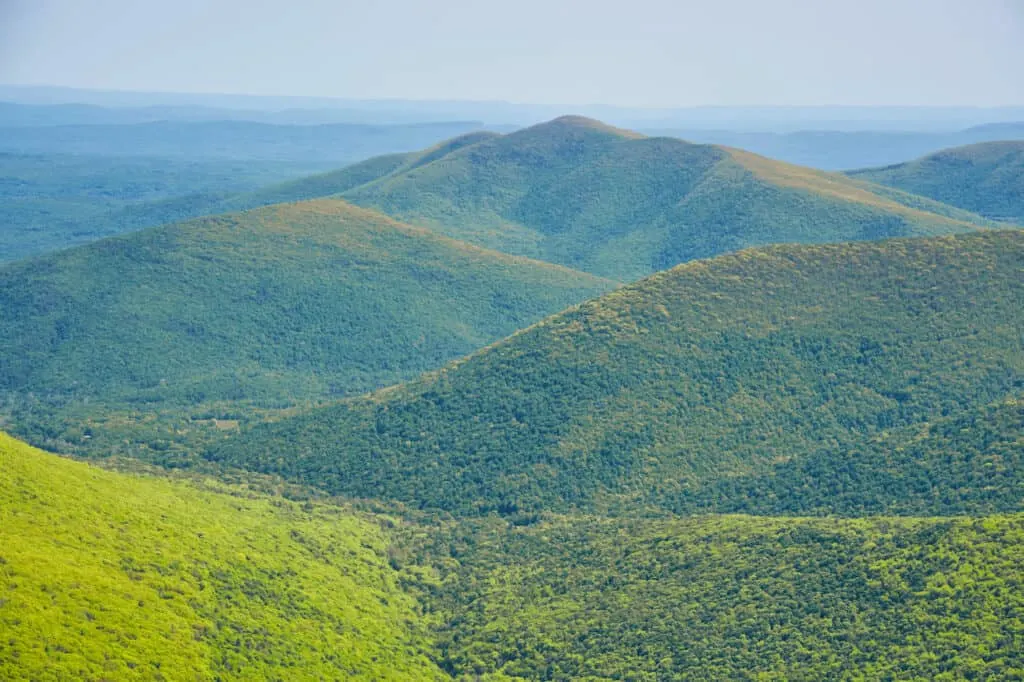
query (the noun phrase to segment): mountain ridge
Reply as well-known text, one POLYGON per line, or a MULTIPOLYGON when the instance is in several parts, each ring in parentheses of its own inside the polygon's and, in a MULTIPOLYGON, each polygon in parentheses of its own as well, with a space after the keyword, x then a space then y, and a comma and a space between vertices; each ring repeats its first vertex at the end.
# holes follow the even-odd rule
POLYGON ((1024 157, 1024 141, 1008 140, 982 143, 945 149, 914 160, 879 168, 857 170, 849 173, 850 177, 861 178, 924 196, 984 215, 990 219, 1024 224, 1024 157))
POLYGON ((652 508, 693 512, 693 494, 729 476, 763 475, 788 458, 800 460, 822 449, 854 446, 872 435, 1001 400, 1024 385, 1024 353, 1013 301, 1020 300, 1024 232, 987 231, 958 236, 814 246, 774 246, 684 264, 553 316, 494 345, 405 384, 249 429, 207 450, 212 461, 277 474, 346 495, 375 496, 462 515, 503 510, 604 511, 652 508))
POLYGON ((408 222, 424 225, 455 238, 503 251, 558 263, 622 281, 630 281, 687 260, 711 256, 747 247, 783 242, 821 242, 962 232, 995 225, 979 216, 936 202, 843 176, 786 164, 730 148, 695 144, 669 137, 648 137, 585 118, 568 116, 503 135, 483 136, 440 156, 420 152, 423 163, 411 163, 412 157, 372 160, 304 184, 296 181, 289 186, 297 198, 326 191, 408 222))
POLYGON ((0 338, 9 350, 0 356, 0 389, 14 407, 41 399, 44 423, 75 403, 93 402, 92 415, 103 405, 152 409, 226 401, 242 406, 275 408, 369 390, 430 370, 570 305, 617 287, 617 283, 555 265, 482 249, 338 200, 324 199, 216 216, 135 232, 0 267, 0 301, 6 312, 0 323, 0 338))

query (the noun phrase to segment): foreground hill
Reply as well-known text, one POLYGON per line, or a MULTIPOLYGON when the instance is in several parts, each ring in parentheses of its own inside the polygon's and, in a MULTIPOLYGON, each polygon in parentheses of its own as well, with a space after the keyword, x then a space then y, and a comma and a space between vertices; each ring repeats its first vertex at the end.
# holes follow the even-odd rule
POLYGON ((1024 673, 1016 647, 1024 633, 1024 594, 1019 579, 1024 533, 1021 515, 965 518, 826 520, 732 516, 653 520, 550 516, 519 527, 496 518, 428 525, 309 502, 300 504, 206 481, 202 484, 107 472, 40 452, 0 434, 0 675, 4 680, 123 679, 317 680, 548 679, 1015 679, 1024 673))
POLYGON ((852 177, 886 185, 924 196, 977 213, 991 219, 1009 221, 1024 224, 1024 141, 1005 141, 978 144, 944 150, 913 161, 882 168, 860 170, 849 173, 852 177))
POLYGON ((278 405, 296 398, 360 392, 412 376, 474 350, 562 308, 613 288, 612 282, 551 265, 482 250, 335 200, 324 200, 207 218, 135 233, 0 268, 0 346, 0 390, 106 401, 193 403, 217 399, 248 400, 278 405))
POLYGON ((553 518, 521 529, 490 522, 468 533, 463 527, 433 537, 443 579, 433 589, 433 602, 448 617, 438 642, 444 668, 471 679, 497 673, 518 680, 868 680, 1012 680, 1024 676, 1020 645, 1024 632, 1024 595, 1018 574, 1024 558, 1024 516, 1016 515, 966 519, 787 519, 728 516, 665 520, 606 520, 589 517, 553 518))
MULTIPOLYGON (((565 117, 503 136, 483 136, 472 144, 456 143, 445 153, 431 153, 425 162, 407 164, 408 159, 372 160, 333 177, 324 175, 304 186, 306 191, 339 193, 350 201, 488 248, 546 260, 626 282, 682 262, 752 246, 783 242, 823 242, 962 232, 985 222, 977 216, 928 200, 852 179, 779 162, 729 148, 691 144, 673 138, 650 138, 578 117, 565 117), (365 183, 351 186, 357 176, 365 183)), ((292 192, 303 183, 289 185, 292 192)))
MULTIPOLYGON (((693 510, 693 497, 731 477, 766 475, 790 460, 796 466, 823 450, 850 451, 876 435, 997 402, 1024 386, 1024 337, 1019 307, 1024 297, 1024 231, 989 231, 954 237, 816 246, 778 246, 682 265, 558 315, 453 365, 404 385, 251 430, 207 453, 215 461, 275 473, 348 495, 391 498, 412 505, 461 513, 588 509, 637 510, 648 504, 671 510, 693 510)), ((1023 490, 1018 466, 1000 482, 1008 488, 993 506, 1016 508, 1023 490)), ((736 501, 711 499, 702 508, 736 505, 736 501)), ((924 513, 937 509, 924 502, 911 508, 924 513)), ((901 488, 871 494, 904 494, 901 488)))
POLYGON ((386 558, 387 538, 373 521, 335 508, 305 506, 209 484, 204 487, 102 471, 35 450, 0 433, 0 675, 5 680, 365 679, 437 679, 442 677, 426 656, 426 638, 416 630, 417 605, 402 592, 386 558))

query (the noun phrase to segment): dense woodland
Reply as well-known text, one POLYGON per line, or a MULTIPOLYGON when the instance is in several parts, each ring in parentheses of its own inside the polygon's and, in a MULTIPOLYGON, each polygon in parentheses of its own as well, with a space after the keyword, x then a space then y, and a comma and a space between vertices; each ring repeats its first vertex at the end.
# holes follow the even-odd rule
POLYGON ((704 258, 746 247, 783 242, 822 242, 962 232, 988 224, 983 218, 930 200, 873 188, 870 184, 775 161, 733 149, 687 143, 667 136, 650 138, 578 117, 568 117, 460 147, 427 163, 393 170, 377 180, 349 189, 340 184, 337 190, 348 200, 486 247, 546 260, 627 282, 694 258, 704 258))
MULTIPOLYGON (((718 510, 717 495, 703 489, 729 490, 725 478, 767 474, 780 465, 864 447, 866 439, 989 404, 1021 390, 1024 379, 1024 336, 1019 311, 1024 295, 1024 231, 991 231, 956 237, 805 247, 774 247, 683 265, 579 306, 415 382, 255 428, 211 450, 214 461, 273 473, 348 495, 386 498, 461 514, 550 510, 628 510, 647 504, 675 511, 692 510, 697 499, 718 510)), ((1020 471, 1012 471, 1008 502, 1020 500, 1020 471)))
MULTIPOLYGON (((61 156, 32 144, 87 150, 119 140, 114 125, 27 134, 20 153, 0 155, 8 254, 56 251, 0 265, 0 430, 0 503, 0 678, 8 680, 949 680, 1024 679, 1024 231, 1007 229, 1020 188, 1012 144, 953 150, 901 166, 840 175, 780 163, 739 150, 638 135, 577 116, 507 134, 471 132, 419 151, 407 140, 387 156, 288 182, 282 159, 234 173, 234 154, 294 153, 307 139, 226 137, 225 158, 188 166, 188 145, 207 146, 198 130, 180 122, 139 126, 140 146, 122 159, 61 156), (180 165, 144 156, 146 144, 165 145, 180 132, 180 165), (143 224, 216 214, 137 231, 143 224)), ((362 127, 364 148, 435 133, 443 124, 376 137, 362 127)))
POLYGON ((944 518, 819 519, 733 515, 659 519, 544 516, 524 524, 489 518, 444 522, 368 514, 332 504, 291 502, 211 481, 178 481, 100 471, 37 451, 0 435, 0 516, 5 541, 0 552, 0 629, 0 674, 9 680, 110 679, 528 679, 649 680, 676 679, 906 679, 919 680, 1012 679, 1023 674, 1024 600, 1018 568, 1024 560, 1024 526, 1019 515, 944 518))
POLYGON ((663 520, 611 520, 588 517, 556 517, 528 527, 506 527, 496 522, 458 525, 431 538, 433 556, 440 566, 440 583, 429 587, 432 602, 447 619, 438 637, 442 666, 460 679, 625 680, 919 680, 1014 679, 1024 674, 1024 607, 1019 568, 1024 559, 1024 519, 1019 514, 966 519, 893 519, 821 520, 724 516, 663 520))
POLYGON ((882 168, 862 170, 850 174, 854 177, 894 187, 971 211, 995 220, 1024 224, 1024 141, 1000 141, 943 150, 916 160, 882 168))
MULTIPOLYGON (((484 251, 333 199, 279 206, 147 230, 0 267, 0 340, 9 351, 0 357, 0 386, 25 435, 50 433, 73 413, 78 424, 64 440, 79 441, 104 427, 97 423, 81 424, 81 417, 104 419, 111 411, 214 410, 210 416, 236 415, 251 409, 285 408, 309 400, 355 394, 412 377, 497 340, 552 313, 615 287, 613 282, 557 266, 484 251), (228 400, 234 407, 215 407, 228 400)), ((143 443, 162 440, 154 434, 143 443)))

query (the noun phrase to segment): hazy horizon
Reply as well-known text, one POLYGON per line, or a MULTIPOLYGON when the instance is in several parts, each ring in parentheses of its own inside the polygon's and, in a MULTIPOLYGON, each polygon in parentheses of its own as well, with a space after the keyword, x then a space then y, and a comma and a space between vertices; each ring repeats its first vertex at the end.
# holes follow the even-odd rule
POLYGON ((1024 4, 1015 0, 982 0, 968 4, 951 0, 874 0, 843 6, 803 0, 767 4, 749 0, 703 3, 637 0, 625 8, 618 3, 559 0, 522 0, 513 7, 460 0, 440 4, 401 0, 371 5, 310 0, 293 4, 187 0, 172 5, 114 0, 98 0, 85 6, 72 0, 0 0, 0 82, 12 85, 40 85, 127 92, 271 96, 362 100, 491 102, 566 108, 602 106, 646 109, 705 107, 1011 107, 1024 105, 1024 80, 1018 70, 1024 59, 1024 4))

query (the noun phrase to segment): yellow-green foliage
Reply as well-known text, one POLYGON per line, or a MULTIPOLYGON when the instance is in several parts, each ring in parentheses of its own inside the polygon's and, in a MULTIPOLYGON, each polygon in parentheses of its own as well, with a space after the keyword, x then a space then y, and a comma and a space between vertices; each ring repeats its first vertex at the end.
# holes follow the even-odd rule
POLYGON ((460 524, 432 538, 434 555, 444 575, 440 588, 432 587, 434 604, 448 616, 441 636, 442 663, 458 680, 763 680, 784 681, 859 680, 1024 680, 1024 592, 1020 572, 1024 562, 1024 515, 1005 515, 973 519, 815 519, 720 516, 665 520, 611 520, 588 517, 553 518, 519 529, 496 521, 460 524))
POLYGON ((43 453, 0 433, 0 680, 209 680, 434 679, 439 677, 414 629, 418 606, 400 591, 386 558, 387 542, 379 526, 335 507, 309 506, 227 490, 112 473, 43 453))

